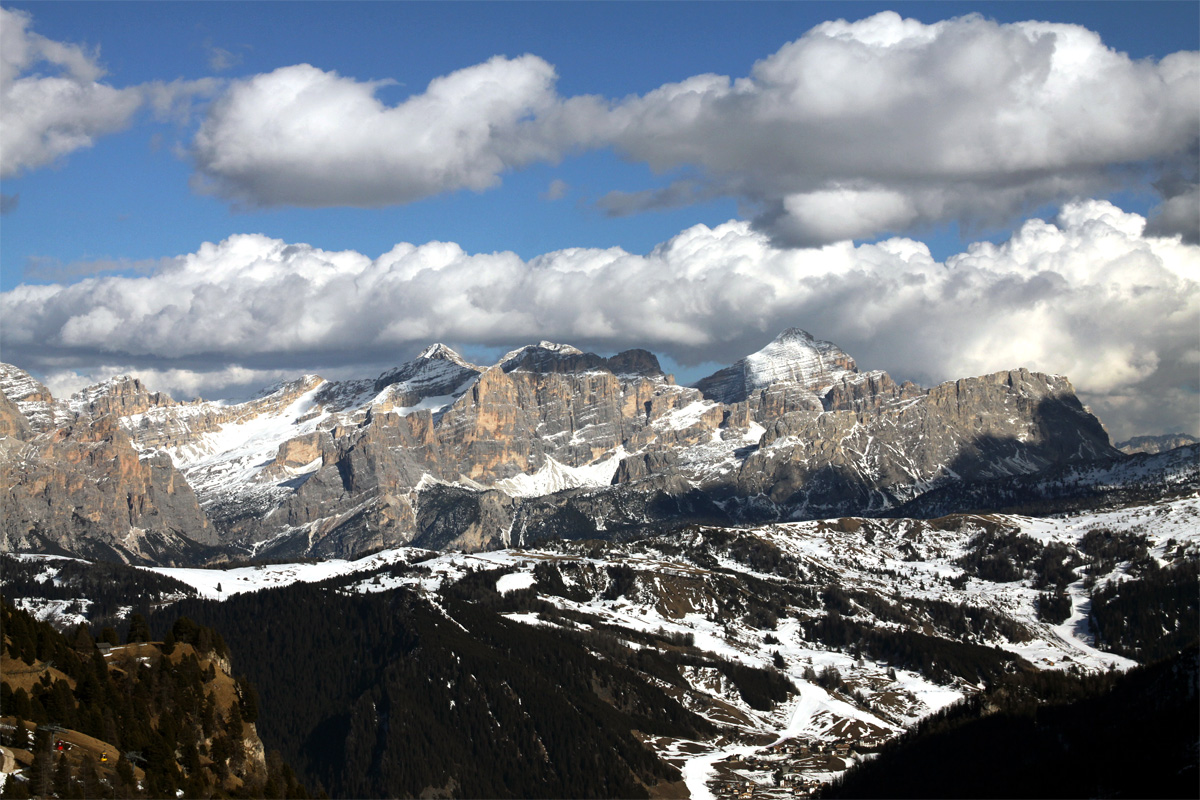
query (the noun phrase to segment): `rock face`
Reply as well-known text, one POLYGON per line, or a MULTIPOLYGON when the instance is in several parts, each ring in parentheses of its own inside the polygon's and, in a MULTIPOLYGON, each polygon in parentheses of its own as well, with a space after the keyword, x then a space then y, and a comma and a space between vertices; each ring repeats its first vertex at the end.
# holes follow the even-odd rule
POLYGON ((138 379, 128 376, 121 376, 101 384, 92 386, 72 396, 67 404, 74 412, 91 417, 110 415, 123 417, 144 412, 152 408, 169 407, 176 404, 171 397, 163 393, 149 391, 138 379))
MULTIPOLYGON (((164 453, 140 457, 115 415, 108 413, 98 417, 79 416, 66 425, 41 432, 26 421, 17 404, 0 391, 0 486, 4 488, 0 545, 3 550, 62 553, 142 564, 184 563, 202 558, 219 541, 189 484, 164 453)), ((54 404, 53 398, 46 392, 33 403, 54 404)))
MULTIPOLYGON (((9 381, 42 419, 76 418, 82 432, 117 417, 147 469, 171 463, 187 478, 221 543, 261 556, 353 556, 369 549, 408 544, 475 551, 551 538, 623 538, 648 528, 687 522, 720 522, 878 514, 946 484, 1029 474, 1062 463, 1117 456, 1099 422, 1079 404, 1067 379, 1017 370, 942 384, 932 389, 896 383, 884 372, 859 373, 853 359, 834 345, 791 328, 761 350, 689 387, 677 386, 646 350, 630 350, 607 358, 546 341, 511 351, 488 369, 471 364, 441 344, 372 380, 329 382, 314 374, 282 384, 245 403, 177 403, 125 378, 81 392, 65 410, 11 370, 9 381)), ((0 431, 10 430, 13 443, 44 430, 0 404, 0 431)), ((211 531, 198 522, 200 541, 210 541, 211 531)))
POLYGON ((35 431, 46 431, 74 420, 75 414, 65 404, 55 401, 48 389, 26 372, 12 365, 0 363, 0 390, 16 407, 24 417, 26 424, 35 431))
POLYGON ((744 462, 737 479, 738 495, 745 497, 763 496, 788 509, 792 519, 879 513, 947 481, 975 481, 1036 472, 1067 461, 1108 457, 1115 454, 1099 421, 1082 407, 1067 379, 1016 370, 942 384, 924 393, 892 383, 886 376, 845 377, 831 399, 832 410, 817 414, 787 413, 767 426, 758 450, 744 462))

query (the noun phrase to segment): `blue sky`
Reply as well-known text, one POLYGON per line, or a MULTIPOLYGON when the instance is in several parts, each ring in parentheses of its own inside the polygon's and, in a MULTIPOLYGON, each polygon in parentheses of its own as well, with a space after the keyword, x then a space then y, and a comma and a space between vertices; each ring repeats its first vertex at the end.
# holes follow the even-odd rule
MULTIPOLYGON (((27 41, 69 46, 104 75, 74 75, 81 85, 108 87, 138 106, 129 114, 109 114, 85 146, 7 166, 2 186, 8 210, 0 218, 0 289, 9 303, 2 355, 66 386, 106 367, 141 370, 186 391, 218 392, 301 367, 364 373, 412 354, 421 339, 441 338, 484 356, 539 332, 602 350, 647 345, 689 376, 762 345, 783 321, 839 342, 869 366, 928 382, 955 377, 950 370, 991 368, 987 334, 908 324, 894 307, 877 310, 878 323, 851 325, 812 311, 847 299, 815 292, 801 303, 765 278, 738 282, 771 293, 782 305, 762 314, 694 293, 676 302, 696 312, 685 321, 647 328, 648 342, 624 334, 616 311, 589 325, 557 295, 514 301, 512 325, 447 316, 388 324, 368 346, 339 319, 296 347, 227 337, 216 345, 162 346, 166 305, 185 308, 174 321, 199 343, 211 324, 191 294, 187 304, 162 301, 153 334, 120 344, 104 332, 137 311, 137 303, 85 299, 80 280, 102 275, 90 296, 133 291, 135 279, 163 294, 175 258, 244 234, 377 259, 399 243, 453 242, 468 256, 511 250, 525 265, 567 248, 616 249, 644 257, 698 223, 713 229, 733 219, 769 258, 796 261, 807 250, 854 242, 836 277, 882 268, 870 244, 906 236, 924 242, 938 267, 983 239, 1004 247, 1029 217, 1054 221, 1066 203, 1100 201, 1150 219, 1153 233, 1183 236, 1184 250, 1166 255, 1164 295, 1184 296, 1168 331, 1153 326, 1099 354, 1084 345, 1102 320, 1074 319, 1026 348, 996 348, 996 357, 1074 375, 1085 362, 1111 365, 1079 387, 1136 430, 1195 426, 1182 409, 1195 408, 1194 341, 1178 341, 1195 311, 1191 213, 1199 122, 1192 114, 1200 84, 1171 54, 1200 50, 1200 5, 1193 2, 941 3, 64 3, 6 3, 24 16, 27 41), (490 123, 501 138, 425 174, 419 147, 390 166, 387 138, 365 141, 356 168, 379 158, 381 175, 322 194, 320 183, 337 184, 341 161, 322 165, 294 127, 282 132, 278 154, 261 145, 272 119, 255 118, 254 105, 296 80, 319 83, 339 103, 371 95, 384 110, 424 96, 431 81, 490 65, 489 80, 537 82, 552 67, 554 77, 538 88, 512 88, 515 117, 501 109, 490 123), (1016 34, 1030 20, 1068 24, 1103 41, 1078 40, 1076 49, 1113 74, 1066 96, 1067 112, 1012 100, 1030 80, 1044 80, 1050 57, 1016 34), (857 48, 848 65, 886 56, 868 22, 901 36, 900 16, 921 24, 896 87, 869 69, 839 90, 837 74, 824 81, 832 94, 818 103, 784 91, 791 80, 811 91, 821 64, 814 27, 841 17, 852 25, 829 40, 857 48), (703 75, 729 76, 699 91, 711 101, 700 123, 662 89, 703 75), (1130 397, 1149 380, 1178 393, 1175 412, 1156 416, 1130 397), (19 284, 75 287, 77 297, 51 310, 29 310, 49 295, 13 292, 19 284), (174 114, 155 115, 149 87, 172 83, 174 114), (1027 114, 1012 143, 977 141, 1015 117, 1027 114), (869 105, 912 90, 913 100, 885 112, 869 105), (941 337, 964 344, 902 348, 894 343, 941 337), (27 312, 37 335, 17 329, 17 309, 27 312), (971 56, 997 59, 995 81, 971 56), (983 22, 923 27, 978 13, 983 22), (863 87, 862 108, 840 101, 863 87), (1054 138, 1079 135, 1079 153, 1054 138), (944 128, 920 117, 946 112, 944 128), (286 187, 306 186, 294 203, 286 187), (671 201, 648 194, 668 188, 671 201)), ((13 67, 21 80, 62 74, 69 68, 45 56, 13 67)), ((619 287, 595 277, 564 290, 618 296, 619 287)), ((639 266, 671 284, 694 279, 660 274, 677 262, 650 258, 639 266)), ((444 136, 472 112, 469 104, 431 135, 444 136)), ((1033 320, 1050 302, 1041 295, 1019 309, 1033 320)), ((356 294, 343 313, 363 317, 369 301, 356 294)), ((919 304, 932 320, 951 312, 925 297, 919 304)), ((984 303, 1008 284, 998 278, 975 302, 984 303)), ((385 129, 420 137, 412 120, 385 129)), ((25 124, 25 115, 8 111, 6 125, 25 124)), ((632 274, 614 265, 603 280, 632 274)))
MULTIPOLYGON (((861 18, 891 7, 882 3, 529 3, 94 3, 9 3, 32 14, 35 31, 48 38, 97 48, 109 83, 118 87, 160 80, 240 77, 302 62, 364 80, 389 78, 400 82, 381 91, 380 98, 391 103, 424 89, 431 79, 497 55, 537 54, 557 67, 559 92, 620 98, 704 72, 742 76, 759 60, 825 19, 861 18), (214 47, 228 51, 238 63, 218 72, 210 64, 214 47)), ((4 193, 19 194, 19 212, 4 216, 0 289, 25 280, 29 260, 151 259, 190 252, 202 241, 214 241, 235 233, 255 232, 330 249, 352 248, 374 256, 399 241, 454 240, 470 251, 513 250, 526 258, 564 247, 619 247, 641 253, 695 222, 717 224, 738 216, 737 203, 728 198, 682 209, 612 219, 588 203, 613 188, 636 189, 665 183, 643 164, 629 164, 608 150, 504 175, 501 188, 485 192, 459 191, 411 204, 380 209, 272 209, 239 212, 217 198, 198 196, 188 188, 189 165, 172 147, 186 146, 191 127, 145 120, 42 169, 4 182, 4 193), (566 198, 552 202, 541 197, 555 178, 571 185, 566 198)), ((1141 59, 1197 47, 1200 5, 1188 2, 945 3, 903 3, 902 14, 928 22, 976 11, 1001 22, 1034 19, 1080 23, 1101 34, 1107 45, 1141 59)), ((943 255, 957 251, 960 241, 956 224, 921 231, 943 255)), ((1127 192, 1126 209, 1144 212, 1155 202, 1150 192, 1127 192)), ((993 238, 1006 230, 985 228, 993 238)))

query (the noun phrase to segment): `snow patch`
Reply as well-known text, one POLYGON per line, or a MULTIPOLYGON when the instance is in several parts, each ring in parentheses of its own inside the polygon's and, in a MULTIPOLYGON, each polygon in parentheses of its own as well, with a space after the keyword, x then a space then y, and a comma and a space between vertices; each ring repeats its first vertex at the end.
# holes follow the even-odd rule
POLYGON ((609 458, 583 467, 569 467, 548 456, 540 468, 535 473, 526 473, 495 482, 492 487, 512 497, 538 497, 569 489, 603 487, 611 484, 622 459, 629 455, 620 445, 609 458))

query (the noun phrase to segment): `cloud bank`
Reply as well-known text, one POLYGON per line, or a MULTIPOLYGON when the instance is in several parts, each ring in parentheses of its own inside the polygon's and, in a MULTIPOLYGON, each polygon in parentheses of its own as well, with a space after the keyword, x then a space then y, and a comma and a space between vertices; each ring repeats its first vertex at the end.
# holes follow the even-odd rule
MULTIPOLYGON (((1176 173, 1193 162, 1200 135, 1200 54, 1188 51, 1139 62, 1106 47, 1097 34, 1077 25, 1025 22, 1004 25, 973 15, 927 25, 886 11, 858 22, 825 22, 755 64, 749 77, 700 75, 622 100, 559 96, 553 67, 536 56, 499 57, 434 80, 426 90, 390 107, 374 96, 383 82, 362 82, 302 64, 235 82, 211 108, 193 144, 196 169, 208 189, 243 205, 376 206, 409 202, 442 192, 493 188, 505 172, 536 162, 554 162, 575 150, 608 147, 659 172, 683 171, 689 176, 658 190, 612 191, 600 200, 601 209, 618 215, 733 196, 754 210, 755 225, 781 244, 800 247, 915 230, 956 220, 970 227, 1001 225, 1042 204, 1089 196, 1143 180, 1144 169, 1176 173)), ((1195 238, 1195 176, 1186 188, 1164 196, 1160 230, 1195 238)))
POLYGON ((548 338, 606 352, 639 345, 689 365, 712 359, 727 363, 762 346, 779 331, 794 324, 840 344, 866 368, 880 368, 925 384, 1021 366, 1067 375, 1117 437, 1196 426, 1200 365, 1200 248, 1172 238, 1146 236, 1144 219, 1099 200, 1067 204, 1055 221, 1029 220, 1004 244, 979 243, 940 263, 921 242, 903 238, 856 246, 848 242, 808 249, 780 248, 747 221, 689 228, 643 256, 617 249, 562 249, 525 261, 513 253, 469 254, 453 243, 399 244, 376 259, 353 251, 331 252, 256 235, 238 235, 167 262, 147 277, 94 276, 69 285, 21 286, 0 296, 0 326, 6 359, 44 374, 105 364, 140 368, 157 389, 213 394, 237 377, 340 368, 369 375, 381 365, 399 363, 433 340, 505 347, 548 338))

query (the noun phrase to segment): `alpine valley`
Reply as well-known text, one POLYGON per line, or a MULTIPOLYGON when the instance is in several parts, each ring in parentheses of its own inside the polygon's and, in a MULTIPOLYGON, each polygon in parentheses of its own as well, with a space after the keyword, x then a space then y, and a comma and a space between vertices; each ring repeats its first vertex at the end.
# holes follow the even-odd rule
POLYGON ((1092 796, 1195 796, 1200 589, 1200 446, 1190 437, 1125 443, 1120 451, 1065 378, 1018 369, 923 387, 860 368, 839 346, 792 328, 747 357, 689 386, 680 386, 645 349, 601 356, 550 341, 522 347, 483 367, 438 343, 379 377, 337 382, 306 374, 242 402, 176 401, 130 377, 117 377, 61 400, 19 367, 0 364, 0 532, 5 600, 3 742, 27 768, 4 791, 29 793, 32 777, 104 796, 179 796, 494 797, 1092 796), (105 681, 141 686, 153 709, 143 724, 104 725, 105 681), (79 738, 75 756, 46 761, 47 729, 79 738), (88 761, 94 750, 124 754, 138 765, 118 773, 88 761))

